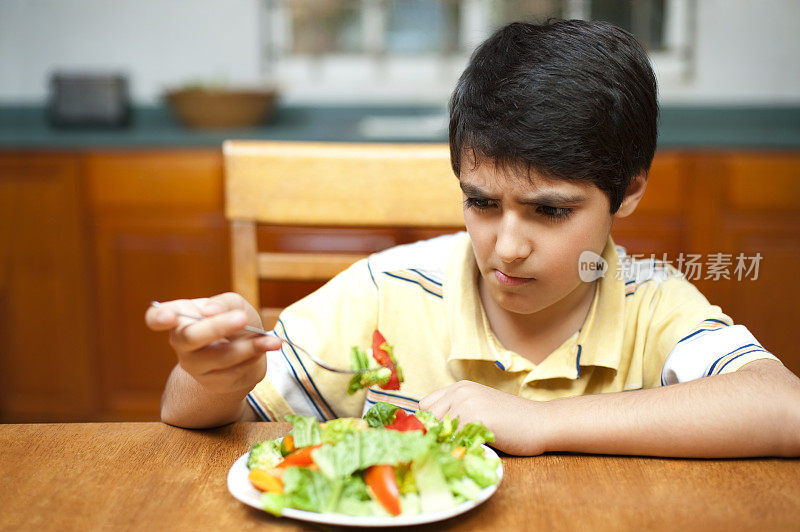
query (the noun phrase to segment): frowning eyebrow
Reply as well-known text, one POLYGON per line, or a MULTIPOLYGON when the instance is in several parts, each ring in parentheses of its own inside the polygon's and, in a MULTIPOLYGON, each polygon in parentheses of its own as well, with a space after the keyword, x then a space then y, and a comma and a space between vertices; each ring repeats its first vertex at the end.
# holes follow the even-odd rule
MULTIPOLYGON (((579 193, 572 194, 555 191, 546 191, 538 194, 534 194, 523 197, 518 200, 522 205, 554 205, 552 206, 577 204, 586 200, 586 195, 579 193)), ((488 199, 496 200, 497 198, 475 186, 468 183, 461 182, 460 185, 462 190, 467 196, 488 199)))

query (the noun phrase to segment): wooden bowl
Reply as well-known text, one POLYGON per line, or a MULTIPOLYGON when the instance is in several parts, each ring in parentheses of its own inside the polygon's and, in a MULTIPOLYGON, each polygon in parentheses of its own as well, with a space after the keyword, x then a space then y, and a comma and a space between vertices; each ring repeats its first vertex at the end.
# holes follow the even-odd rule
POLYGON ((273 110, 277 93, 276 89, 248 90, 205 88, 185 88, 166 92, 165 96, 168 104, 181 122, 188 127, 201 129, 216 128, 249 128, 257 126, 265 122, 273 110))

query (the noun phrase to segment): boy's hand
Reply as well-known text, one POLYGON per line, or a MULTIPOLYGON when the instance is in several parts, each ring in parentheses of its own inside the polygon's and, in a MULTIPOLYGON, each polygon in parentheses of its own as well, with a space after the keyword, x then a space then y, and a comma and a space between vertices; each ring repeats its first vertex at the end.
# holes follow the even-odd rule
POLYGON ((170 330, 169 341, 178 358, 179 365, 201 385, 210 391, 222 394, 241 392, 247 393, 266 376, 266 351, 280 348, 280 342, 277 338, 264 336, 253 337, 251 333, 243 330, 246 325, 262 327, 258 312, 242 297, 235 293, 225 293, 214 297, 188 300, 179 300, 163 303, 157 308, 150 307, 145 313, 146 326, 155 331, 170 330), (208 318, 200 321, 178 316, 176 312, 208 318))
POLYGON ((491 445, 504 452, 517 455, 537 455, 546 451, 544 433, 538 425, 539 416, 537 410, 538 402, 512 395, 472 381, 461 381, 433 392, 422 399, 419 404, 421 409, 429 411, 441 420, 448 413, 451 419, 456 417, 460 418, 460 427, 470 422, 481 422, 495 434, 495 442, 491 445))

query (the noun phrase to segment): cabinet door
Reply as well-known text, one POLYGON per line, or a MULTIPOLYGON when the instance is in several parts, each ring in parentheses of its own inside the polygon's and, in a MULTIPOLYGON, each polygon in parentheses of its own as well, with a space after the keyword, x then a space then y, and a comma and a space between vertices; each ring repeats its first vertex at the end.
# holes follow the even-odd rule
POLYGON ((694 256, 700 259, 699 269, 687 270, 691 280, 711 303, 718 305, 738 323, 746 325, 764 346, 778 356, 789 369, 800 375, 800 357, 792 334, 795 318, 793 306, 800 297, 800 285, 792 282, 793 275, 800 270, 800 154, 784 152, 738 152, 700 151, 695 153, 659 152, 654 161, 645 197, 633 217, 615 221, 612 233, 617 243, 627 247, 630 253, 656 254, 659 259, 664 254, 677 266, 676 258, 694 256))
POLYGON ((800 269, 800 154, 788 153, 732 153, 721 157, 719 163, 728 179, 721 195, 719 230, 713 244, 719 251, 729 254, 732 262, 729 279, 721 279, 715 282, 723 307, 734 320, 747 326, 763 346, 781 359, 784 365, 800 376, 800 352, 793 334, 797 315, 795 306, 800 298, 800 286, 796 277, 800 269), (734 268, 740 261, 743 267, 738 273, 734 268))
POLYGON ((227 225, 222 212, 222 155, 216 150, 117 152, 92 153, 86 157, 86 170, 94 233, 98 288, 97 299, 103 419, 157 419, 161 394, 168 374, 176 362, 165 333, 150 332, 144 325, 144 312, 151 301, 209 296, 229 290, 229 249, 227 225))
POLYGON ((93 415, 95 377, 90 337, 93 327, 89 302, 92 284, 87 271, 87 247, 85 237, 85 218, 76 156, 32 153, 0 153, 0 422, 24 422, 86 420, 93 415))
POLYGON ((685 248, 687 235, 685 221, 686 202, 682 200, 690 181, 688 155, 677 152, 659 152, 654 159, 648 178, 647 188, 643 198, 633 215, 627 218, 615 219, 612 229, 612 233, 615 243, 626 248, 629 254, 643 254, 647 257, 653 255, 658 259, 666 258, 671 261, 685 248))

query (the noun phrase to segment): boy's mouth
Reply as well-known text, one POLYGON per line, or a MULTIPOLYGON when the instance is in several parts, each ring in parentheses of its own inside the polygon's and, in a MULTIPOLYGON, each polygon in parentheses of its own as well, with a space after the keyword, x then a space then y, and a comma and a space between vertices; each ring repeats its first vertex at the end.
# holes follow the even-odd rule
POLYGON ((499 270, 495 269, 494 272, 496 278, 499 283, 504 286, 518 286, 534 280, 536 278, 516 277, 507 275, 499 270))

